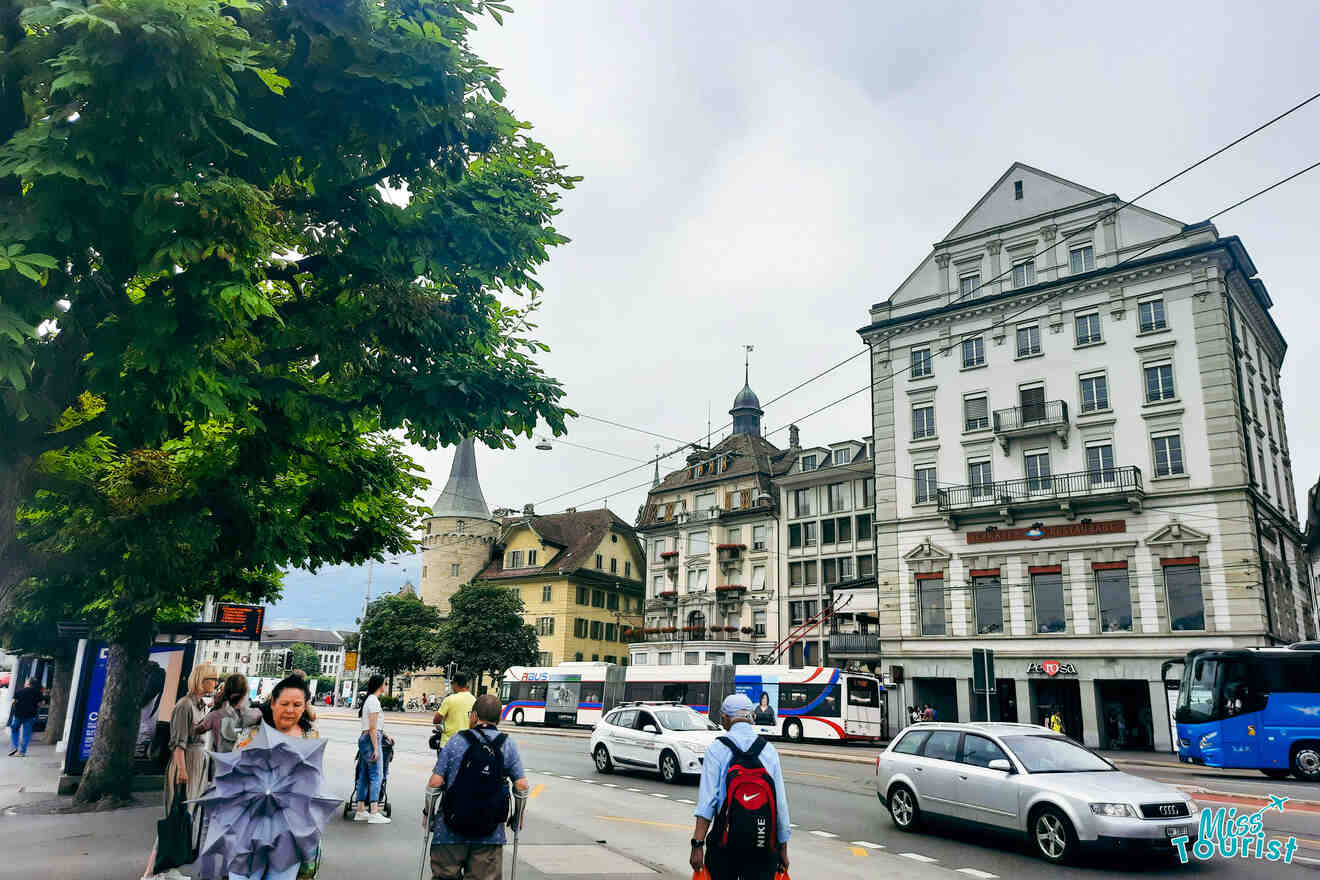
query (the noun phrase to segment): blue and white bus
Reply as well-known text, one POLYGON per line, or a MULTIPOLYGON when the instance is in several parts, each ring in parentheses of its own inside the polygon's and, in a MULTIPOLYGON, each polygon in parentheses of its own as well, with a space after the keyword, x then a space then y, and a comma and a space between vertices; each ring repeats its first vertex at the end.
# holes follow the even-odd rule
POLYGON ((884 687, 875 676, 826 667, 793 668, 774 665, 731 665, 619 666, 605 663, 579 662, 550 667, 514 667, 506 670, 501 689, 503 717, 517 724, 592 727, 614 706, 626 701, 665 701, 682 703, 712 717, 725 696, 735 692, 745 693, 755 705, 754 723, 763 734, 794 740, 880 740, 884 731, 884 687))
POLYGON ((1320 650, 1301 645, 1290 648, 1267 648, 1243 650, 1193 650, 1186 655, 1175 717, 1180 761, 1220 768, 1258 769, 1271 778, 1284 778, 1290 773, 1303 781, 1320 782, 1320 650))

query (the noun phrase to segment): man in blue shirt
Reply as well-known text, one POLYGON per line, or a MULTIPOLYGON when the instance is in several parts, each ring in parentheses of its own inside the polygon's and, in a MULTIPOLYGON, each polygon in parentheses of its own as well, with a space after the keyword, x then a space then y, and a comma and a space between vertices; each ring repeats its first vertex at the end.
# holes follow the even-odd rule
MULTIPOLYGON (((434 880, 499 880, 502 876, 502 848, 505 843, 505 823, 501 822, 490 834, 477 838, 463 837, 446 826, 442 810, 437 812, 432 821, 431 867, 434 880)), ((452 737, 440 752, 428 786, 437 790, 456 777, 469 746, 468 736, 461 735, 452 737)), ((476 698, 469 716, 469 728, 473 734, 489 743, 500 735, 496 727, 501 713, 501 704, 494 694, 485 694, 476 698)), ((529 787, 518 750, 511 740, 506 737, 501 748, 505 775, 519 792, 526 792, 529 787)))
MULTIPOLYGON (((717 740, 708 747, 704 757, 696 808, 690 863, 695 871, 705 865, 714 880, 771 880, 780 865, 788 866, 788 842, 790 835, 790 815, 779 756, 772 745, 766 743, 758 756, 761 765, 772 780, 776 798, 776 835, 779 846, 778 859, 767 863, 749 864, 744 860, 730 858, 712 843, 714 834, 708 840, 708 832, 725 799, 725 777, 734 755, 728 747, 717 740)), ((755 709, 750 699, 744 694, 734 694, 725 699, 721 707, 721 721, 729 739, 745 752, 760 738, 752 724, 755 709)))

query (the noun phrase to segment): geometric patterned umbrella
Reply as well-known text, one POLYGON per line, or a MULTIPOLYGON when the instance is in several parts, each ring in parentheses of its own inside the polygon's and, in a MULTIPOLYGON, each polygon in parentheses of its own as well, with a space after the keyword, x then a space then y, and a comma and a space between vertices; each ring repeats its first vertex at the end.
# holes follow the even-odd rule
POLYGON ((240 751, 210 754, 216 766, 215 785, 193 803, 203 805, 208 816, 197 862, 201 877, 227 877, 231 872, 247 876, 262 876, 268 867, 280 872, 315 856, 319 834, 343 801, 323 790, 322 759, 327 740, 289 737, 262 723, 249 745, 240 751))

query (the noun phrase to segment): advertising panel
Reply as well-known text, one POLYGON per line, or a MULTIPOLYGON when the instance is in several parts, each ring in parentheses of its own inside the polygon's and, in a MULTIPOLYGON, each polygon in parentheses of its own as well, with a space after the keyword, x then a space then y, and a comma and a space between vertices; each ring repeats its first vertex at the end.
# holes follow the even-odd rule
POLYGON ((778 676, 740 675, 735 677, 735 692, 746 695, 754 704, 753 724, 761 734, 778 734, 777 718, 778 706, 778 676))

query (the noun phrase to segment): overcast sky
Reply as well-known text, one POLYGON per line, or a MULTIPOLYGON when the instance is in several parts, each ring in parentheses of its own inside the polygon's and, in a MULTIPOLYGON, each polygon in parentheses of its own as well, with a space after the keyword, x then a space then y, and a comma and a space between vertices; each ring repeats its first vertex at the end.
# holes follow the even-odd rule
MULTIPOLYGON (((567 388, 567 404, 581 412, 680 438, 704 438, 708 416, 720 428, 742 380, 742 344, 754 345, 750 381, 764 402, 858 350, 869 304, 885 299, 1015 159, 1109 194, 1131 197, 1320 89, 1314 34, 1320 32, 1320 6, 1313 3, 1079 4, 833 3, 538 0, 519 3, 502 28, 487 20, 475 40, 476 51, 501 70, 510 105, 583 183, 565 197, 556 226, 574 241, 554 251, 540 277, 546 288, 538 334, 552 349, 540 362, 567 388)), ((1320 375, 1320 347, 1310 344, 1319 309, 1303 268, 1315 249, 1315 206, 1320 200, 1320 170, 1217 220, 1219 232, 1241 236, 1276 304, 1272 314, 1290 342, 1282 383, 1299 506, 1319 473, 1320 407, 1304 405, 1304 376, 1320 375)), ((557 443, 552 451, 477 449, 480 478, 490 507, 534 505, 539 513, 603 504, 632 522, 649 486, 649 467, 582 491, 569 491, 619 471, 654 454, 655 437, 578 419, 566 440, 616 454, 610 456, 557 443)), ((1320 157, 1319 101, 1141 202, 1183 222, 1195 222, 1320 157)), ((805 445, 870 434, 866 394, 804 420, 802 415, 868 384, 867 358, 862 357, 765 409, 770 431, 798 420, 805 445)), ((322 626, 349 625, 360 611, 365 569, 290 574, 285 597, 269 618, 322 626)), ((420 557, 375 570, 375 592, 420 578, 420 557)), ((416 450, 436 496, 445 481, 452 452, 416 450)))

